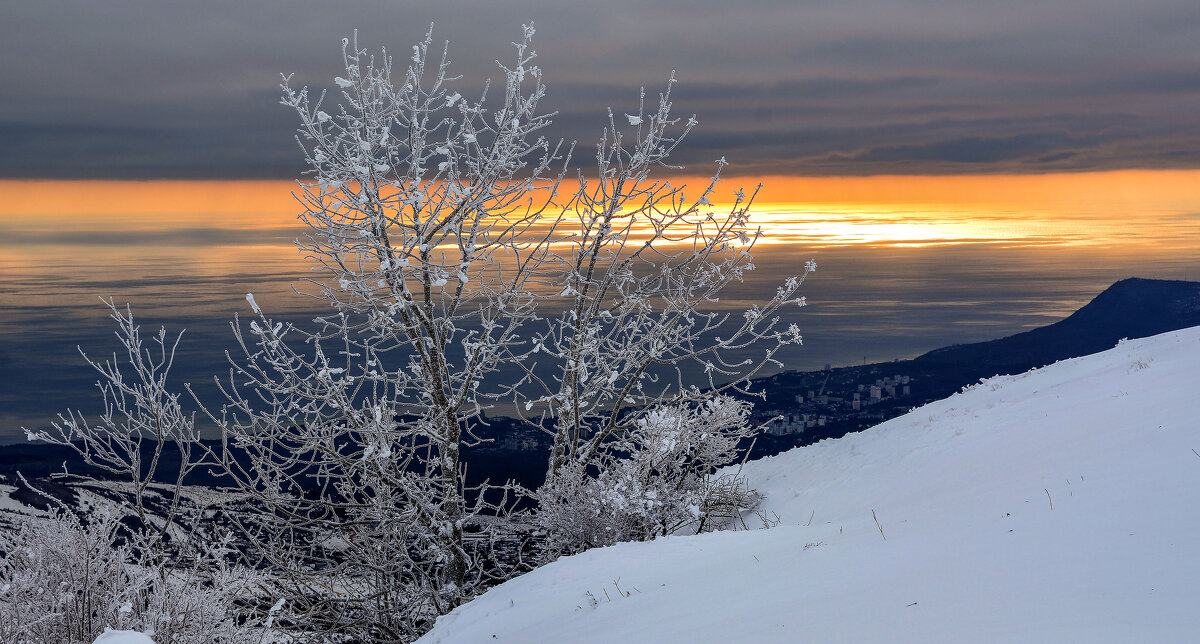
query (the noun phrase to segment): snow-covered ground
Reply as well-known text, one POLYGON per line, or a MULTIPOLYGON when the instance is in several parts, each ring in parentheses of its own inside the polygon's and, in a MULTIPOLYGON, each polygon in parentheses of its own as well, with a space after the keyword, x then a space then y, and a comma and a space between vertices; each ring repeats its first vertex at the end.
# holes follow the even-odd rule
POLYGON ((96 638, 93 644, 155 644, 151 638, 144 634, 133 631, 129 631, 123 630, 119 631, 106 628, 104 632, 96 638))
POLYGON ((1200 331, 1199 327, 1123 343, 1111 350, 1017 376, 999 377, 863 432, 747 464, 750 482, 767 496, 763 511, 782 520, 779 527, 668 538, 649 543, 620 545, 566 558, 497 587, 441 619, 422 642, 798 642, 1075 642, 1194 641, 1200 633, 1200 331))

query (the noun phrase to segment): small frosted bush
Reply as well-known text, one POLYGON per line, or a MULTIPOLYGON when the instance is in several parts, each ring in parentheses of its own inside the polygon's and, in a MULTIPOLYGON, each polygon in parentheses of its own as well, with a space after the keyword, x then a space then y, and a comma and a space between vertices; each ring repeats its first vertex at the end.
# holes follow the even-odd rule
POLYGON ((0 531, 0 640, 6 644, 89 644, 108 628, 152 633, 156 644, 248 643, 259 641, 260 632, 237 625, 234 598, 248 590, 250 574, 220 565, 220 544, 201 554, 188 567, 153 566, 149 548, 139 547, 137 536, 128 534, 115 516, 98 511, 90 513, 86 523, 70 511, 59 509, 46 518, 32 517, 19 519, 15 529, 0 531))

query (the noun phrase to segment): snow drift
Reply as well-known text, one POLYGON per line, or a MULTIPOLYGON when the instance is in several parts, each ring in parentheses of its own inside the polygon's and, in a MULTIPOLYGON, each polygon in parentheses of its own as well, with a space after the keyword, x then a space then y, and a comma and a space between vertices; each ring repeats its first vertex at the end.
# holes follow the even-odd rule
MULTIPOLYGON (((618 545, 569 557, 499 586, 442 618, 422 642, 807 641, 1183 641, 1194 637, 1200 624, 1195 608, 1200 602, 1200 411, 1196 389, 1200 363, 1199 327, 1119 344, 1114 349, 1015 376, 997 377, 865 431, 747 464, 751 484, 765 494, 764 514, 780 519, 777 527, 668 538, 648 543, 618 545)), ((763 525, 757 517, 747 516, 747 527, 763 525)))

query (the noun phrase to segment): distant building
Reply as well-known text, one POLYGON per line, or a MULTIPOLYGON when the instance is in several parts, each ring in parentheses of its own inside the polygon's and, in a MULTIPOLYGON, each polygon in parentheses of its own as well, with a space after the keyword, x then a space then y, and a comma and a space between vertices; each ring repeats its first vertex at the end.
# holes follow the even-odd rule
POLYGON ((769 435, 780 436, 803 433, 805 426, 804 419, 807 415, 797 414, 793 413, 774 420, 768 427, 766 431, 769 435))
POLYGON ((536 439, 527 436, 523 437, 518 435, 508 435, 503 440, 502 444, 505 449, 512 450, 532 450, 538 447, 536 439))
POLYGON ((882 399, 882 391, 880 386, 877 385, 870 388, 870 398, 872 402, 876 402, 882 399))

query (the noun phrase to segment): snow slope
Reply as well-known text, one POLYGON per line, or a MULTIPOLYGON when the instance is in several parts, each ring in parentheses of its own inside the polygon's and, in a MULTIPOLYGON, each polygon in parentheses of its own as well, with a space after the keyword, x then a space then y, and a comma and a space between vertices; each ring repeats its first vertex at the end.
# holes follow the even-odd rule
POLYGON ((1015 376, 999 377, 861 433, 798 449, 745 466, 752 484, 767 495, 764 509, 783 520, 779 527, 663 539, 650 543, 618 545, 566 558, 499 586, 441 619, 422 642, 620 642, 624 641, 755 642, 1086 642, 1195 641, 1200 631, 1200 456, 1200 331, 1199 327, 1120 344, 1111 350, 1015 376))

